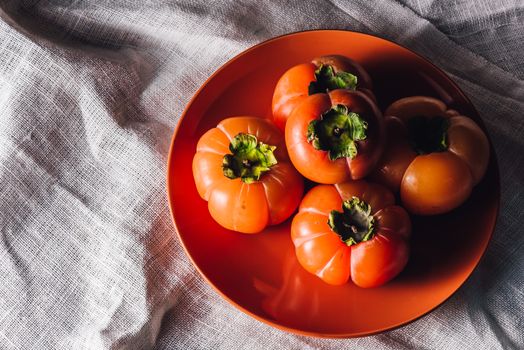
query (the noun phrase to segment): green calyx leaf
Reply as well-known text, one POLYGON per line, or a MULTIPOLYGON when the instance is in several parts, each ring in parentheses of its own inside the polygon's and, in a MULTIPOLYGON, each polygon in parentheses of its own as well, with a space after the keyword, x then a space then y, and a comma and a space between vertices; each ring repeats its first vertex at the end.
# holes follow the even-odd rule
POLYGON ((448 149, 447 131, 449 127, 449 120, 446 118, 438 116, 434 117, 416 116, 407 121, 407 127, 410 141, 413 148, 418 154, 427 154, 435 152, 442 152, 448 149))
POLYGON ((355 90, 357 85, 357 76, 347 72, 341 71, 335 73, 333 67, 329 65, 320 65, 315 72, 316 80, 311 82, 308 88, 309 95, 317 93, 325 93, 325 92, 337 89, 346 89, 355 90))
POLYGON ((352 197, 352 198, 343 202, 342 208, 342 212, 334 210, 331 211, 328 218, 328 224, 333 231, 339 235, 341 240, 349 246, 370 240, 374 236, 375 226, 375 220, 372 214, 370 205, 357 197, 352 197))
POLYGON ((232 154, 225 155, 223 159, 222 166, 224 176, 231 179, 235 179, 240 177, 242 181, 249 184, 259 180, 263 173, 269 171, 271 167, 278 163, 273 151, 277 148, 274 146, 268 145, 258 141, 255 135, 240 133, 232 139, 229 148, 232 154))
POLYGON ((308 126, 307 135, 307 141, 311 143, 314 148, 318 150, 328 151, 329 160, 335 160, 339 158, 348 157, 352 159, 356 157, 358 153, 356 141, 366 140, 366 133, 368 126, 367 122, 361 118, 359 114, 353 112, 349 112, 347 107, 343 105, 337 105, 322 115, 320 120, 312 120, 308 126))

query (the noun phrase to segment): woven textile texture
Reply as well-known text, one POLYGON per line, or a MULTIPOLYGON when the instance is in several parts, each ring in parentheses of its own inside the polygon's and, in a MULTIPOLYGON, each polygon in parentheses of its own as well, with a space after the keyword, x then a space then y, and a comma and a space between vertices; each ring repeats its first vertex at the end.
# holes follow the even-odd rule
POLYGON ((519 0, 300 1, 237 1, 5 0, 0 3, 0 349, 282 349, 524 349, 524 341, 524 106, 524 2, 519 0), (175 234, 168 209, 165 191, 166 160, 170 138, 185 105, 208 76, 240 51, 272 37, 300 30, 322 28, 358 30, 393 40, 425 56, 449 74, 472 100, 488 127, 499 161, 502 185, 502 205, 496 231, 484 258, 467 283, 445 305, 423 318, 395 331, 359 339, 333 340, 291 335, 256 321, 227 303, 208 286, 189 262, 175 234))

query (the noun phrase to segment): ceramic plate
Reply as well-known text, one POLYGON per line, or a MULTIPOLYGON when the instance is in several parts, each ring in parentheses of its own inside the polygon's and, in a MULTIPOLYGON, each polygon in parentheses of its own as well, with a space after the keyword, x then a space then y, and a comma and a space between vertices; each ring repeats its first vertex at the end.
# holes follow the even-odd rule
POLYGON ((474 106, 445 73, 420 56, 394 43, 374 36, 346 31, 321 30, 296 33, 269 40, 247 50, 231 60, 210 77, 191 100, 181 118, 172 140, 168 163, 167 188, 170 207, 179 238, 192 262, 205 279, 225 298, 238 308, 261 321, 290 332, 325 337, 353 337, 373 334, 401 326, 433 310, 451 296, 465 281, 478 263, 485 250, 493 232, 498 211, 500 194, 498 169, 493 148, 487 173, 465 204, 448 214, 431 217, 413 217, 412 251, 408 265, 398 277, 382 287, 364 290, 351 283, 337 287, 328 285, 303 270, 296 260, 289 232, 290 220, 255 235, 246 235, 226 230, 213 221, 208 212, 207 203, 199 197, 192 177, 192 161, 197 141, 204 132, 226 117, 240 115, 270 117, 272 92, 278 79, 290 66, 309 61, 316 56, 331 54, 345 55, 361 63, 372 76, 375 95, 382 110, 398 98, 415 95, 427 95, 439 98, 452 108, 472 118, 484 128, 474 106))

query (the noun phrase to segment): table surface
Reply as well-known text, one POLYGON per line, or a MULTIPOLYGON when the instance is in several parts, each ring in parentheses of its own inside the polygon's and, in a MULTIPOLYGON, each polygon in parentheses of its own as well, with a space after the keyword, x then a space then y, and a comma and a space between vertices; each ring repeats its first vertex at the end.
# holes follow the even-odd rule
POLYGON ((398 348, 471 349, 524 349, 524 241, 522 205, 524 201, 524 5, 523 1, 454 0, 287 2, 223 1, 210 4, 206 1, 109 1, 6 0, 0 6, 0 349, 281 349, 398 348), (357 339, 320 339, 289 334, 255 320, 234 308, 206 284, 190 263, 176 237, 168 209, 165 188, 166 161, 171 135, 186 104, 208 76, 236 54, 266 39, 296 31, 325 28, 356 30, 390 39, 423 55, 449 74, 473 102, 485 122, 499 160, 502 190, 501 209, 495 234, 482 261, 463 287, 439 309, 407 326, 383 334, 357 339))

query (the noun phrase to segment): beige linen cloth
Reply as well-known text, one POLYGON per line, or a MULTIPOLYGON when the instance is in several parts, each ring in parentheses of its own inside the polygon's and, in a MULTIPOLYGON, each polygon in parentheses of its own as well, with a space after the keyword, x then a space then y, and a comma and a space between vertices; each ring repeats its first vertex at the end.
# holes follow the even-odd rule
POLYGON ((524 349, 524 337, 524 2, 520 0, 291 1, 199 1, 3 0, 0 7, 0 349, 411 349, 524 349), (351 29, 385 37, 413 49, 446 71, 473 101, 487 125, 499 159, 502 182, 502 205, 497 228, 484 259, 464 286, 440 308, 412 324, 384 334, 358 339, 326 340, 288 334, 252 319, 226 302, 203 281, 184 254, 171 222, 165 194, 165 167, 170 137, 186 103, 210 74, 235 55, 268 38, 296 31, 319 28, 351 29))

